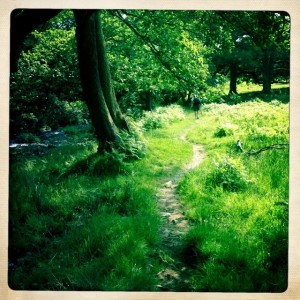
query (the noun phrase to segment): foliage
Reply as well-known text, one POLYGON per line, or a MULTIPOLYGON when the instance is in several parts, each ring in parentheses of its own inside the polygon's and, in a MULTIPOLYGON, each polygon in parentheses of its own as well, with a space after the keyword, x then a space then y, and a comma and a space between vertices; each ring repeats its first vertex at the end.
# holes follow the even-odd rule
POLYGON ((185 238, 185 252, 191 254, 190 264, 195 270, 188 281, 192 291, 217 291, 282 292, 287 284, 288 186, 288 151, 282 150, 262 154, 255 158, 244 156, 236 149, 236 140, 241 139, 246 150, 257 149, 273 143, 288 143, 289 135, 288 110, 288 92, 279 92, 263 97, 259 93, 223 96, 228 77, 234 66, 242 80, 261 82, 264 54, 273 59, 277 78, 286 80, 289 76, 287 69, 280 71, 289 59, 289 17, 282 12, 240 12, 117 10, 102 12, 101 16, 117 98, 122 108, 134 117, 140 129, 131 134, 121 131, 118 145, 112 145, 112 153, 97 154, 95 142, 90 137, 91 132, 82 135, 73 125, 89 123, 86 105, 81 100, 74 21, 71 11, 66 11, 31 33, 25 42, 17 73, 11 74, 10 89, 10 129, 12 134, 21 133, 20 142, 39 142, 33 133, 45 127, 69 126, 65 129, 74 139, 74 144, 50 150, 43 156, 30 157, 10 162, 9 273, 9 286, 16 289, 70 290, 155 290, 162 259, 159 249, 159 231, 160 222, 155 195, 157 187, 166 176, 172 176, 188 162, 192 152, 190 143, 177 139, 183 126, 193 126, 187 136, 189 140, 205 146, 207 154, 202 167, 187 174, 178 189, 186 208, 186 214, 196 225, 185 238), (203 99, 200 120, 194 126, 193 118, 188 119, 178 103, 186 104, 194 93, 203 99), (139 131, 146 131, 148 152, 139 131), (154 111, 142 112, 154 107, 154 111), (159 106, 172 103, 169 107, 159 106))
MULTIPOLYGON (((18 71, 12 74, 10 87, 11 93, 10 103, 11 123, 11 132, 16 133, 22 131, 34 132, 46 125, 55 128, 79 122, 86 118, 86 109, 78 101, 81 97, 81 90, 76 52, 75 35, 74 27, 69 28, 49 26, 43 31, 34 30, 26 40, 26 46, 22 52, 18 64, 18 71)), ((62 18, 67 15, 67 11, 61 14, 62 18)), ((58 15, 57 20, 55 24, 59 22, 60 18, 58 15)))
POLYGON ((53 149, 45 155, 10 162, 10 207, 9 220, 10 224, 9 259, 9 285, 12 289, 41 290, 75 290, 152 291, 157 289, 158 279, 157 274, 164 268, 159 257, 159 233, 160 219, 157 207, 156 188, 167 174, 172 174, 190 160, 191 150, 184 141, 174 140, 173 135, 175 126, 178 133, 182 130, 183 123, 189 120, 183 119, 161 129, 157 136, 150 134, 146 136, 149 148, 142 160, 121 160, 114 153, 97 154, 95 141, 90 139, 82 143, 77 142, 85 139, 85 133, 72 126, 65 128, 66 132, 74 138, 74 143, 53 149))
MULTIPOLYGON (((257 51, 257 47, 264 47, 261 39, 257 40, 262 33, 268 43, 275 43, 279 52, 274 57, 274 70, 283 70, 289 50, 289 19, 281 13, 259 12, 171 11, 127 10, 101 11, 104 34, 116 92, 119 103, 124 112, 129 110, 139 119, 141 110, 172 103, 186 104, 192 94, 199 94, 205 103, 221 103, 225 102, 238 103, 242 100, 237 94, 224 99, 224 84, 228 81, 229 64, 236 63, 240 78, 249 81, 261 82, 261 55, 257 51), (258 26, 264 19, 270 26, 258 26)), ((82 98, 80 85, 75 37, 75 24, 72 11, 65 10, 29 35, 25 41, 17 72, 11 75, 10 129, 11 133, 34 132, 46 125, 54 128, 71 124, 84 123, 88 120, 85 105, 79 102, 82 98)), ((280 78, 287 79, 289 75, 287 71, 279 74, 280 78)))
POLYGON ((230 123, 224 123, 226 124, 221 124, 217 129, 214 134, 215 137, 219 137, 232 136, 234 133, 238 128, 238 126, 230 123))
POLYGON ((143 117, 140 122, 143 128, 147 130, 161 128, 166 125, 172 122, 183 119, 185 115, 183 109, 178 105, 171 105, 167 107, 159 107, 153 111, 147 112, 145 112, 143 117))
POLYGON ((40 138, 37 136, 31 133, 28 133, 24 132, 20 134, 17 139, 17 142, 24 143, 36 143, 40 142, 40 138))
POLYGON ((237 138, 242 140, 245 151, 252 148, 257 149, 267 145, 279 143, 288 143, 288 105, 275 100, 266 103, 260 100, 234 105, 222 104, 204 104, 201 117, 202 121, 193 131, 188 134, 188 138, 205 146, 206 156, 201 166, 188 174, 179 185, 179 193, 184 203, 186 210, 186 214, 193 222, 194 226, 185 238, 183 255, 190 255, 186 262, 195 270, 191 276, 191 290, 207 292, 282 292, 287 288, 288 230, 288 211, 287 207, 288 199, 289 175, 288 164, 289 160, 288 151, 283 149, 266 151, 255 157, 244 155, 236 147, 237 138), (229 135, 220 136, 215 134, 218 127, 225 121, 235 125, 235 130, 229 135))
POLYGON ((201 96, 202 101, 207 104, 212 103, 221 103, 225 102, 224 84, 223 83, 219 83, 218 82, 217 87, 212 87, 205 91, 205 93, 202 93, 201 96))
MULTIPOLYGON (((10 167, 10 255, 9 286, 16 289, 85 290, 156 290, 157 275, 168 263, 159 250, 159 218, 156 201, 156 188, 166 176, 172 176, 189 161, 192 152, 190 144, 173 137, 178 137, 185 128, 193 128, 188 135, 188 139, 204 144, 206 155, 200 167, 188 173, 180 184, 178 189, 188 218, 195 224, 184 238, 183 249, 184 260, 192 269, 188 282, 190 291, 282 292, 287 286, 288 188, 288 153, 284 150, 277 150, 254 157, 246 156, 235 150, 236 138, 241 136, 247 151, 251 145, 257 147, 272 142, 287 140, 288 106, 278 101, 265 102, 257 100, 236 105, 220 104, 205 104, 199 121, 195 123, 192 113, 186 118, 147 133, 148 149, 143 159, 128 163, 123 158, 110 154, 98 155, 93 140, 52 150, 45 156, 13 162, 10 167), (224 124, 224 120, 237 126, 232 135, 217 137, 214 133, 219 124, 224 124), (268 134, 258 139, 251 136, 257 130, 253 117, 268 134), (270 134, 270 127, 276 131, 277 135, 270 134)), ((75 137, 80 133, 72 127, 67 127, 67 131, 75 137)))
POLYGON ((214 165, 211 169, 209 174, 207 174, 206 183, 209 188, 214 188, 221 187, 225 191, 236 192, 246 188, 248 181, 247 176, 244 169, 242 164, 236 160, 227 157, 218 161, 214 161, 214 165))
POLYGON ((103 14, 105 35, 107 39, 108 50, 114 76, 116 90, 121 102, 130 105, 133 99, 137 99, 138 103, 145 107, 145 100, 142 95, 146 92, 150 92, 156 95, 156 101, 159 103, 168 104, 172 103, 165 95, 176 95, 173 103, 184 99, 187 91, 202 90, 206 87, 206 80, 209 75, 208 71, 208 67, 204 57, 206 50, 204 46, 200 40, 191 35, 184 25, 191 22, 183 11, 141 11, 113 11, 108 14, 103 14), (115 22, 116 16, 120 21, 120 23, 115 22), (126 39, 127 43, 121 43, 119 42, 126 39), (147 31, 147 36, 143 34, 147 31), (173 22, 172 26, 168 25, 173 22))
POLYGON ((131 132, 124 131, 120 131, 119 140, 116 145, 112 145, 113 149, 112 153, 115 157, 121 161, 128 159, 141 159, 145 155, 147 148, 147 143, 142 133, 141 129, 137 123, 131 122, 131 132))
MULTIPOLYGON (((225 42, 216 45, 220 51, 214 52, 213 60, 217 69, 224 74, 230 70, 231 82, 235 84, 238 76, 245 81, 263 82, 263 92, 270 93, 269 88, 266 88, 266 83, 270 84, 277 81, 283 77, 289 77, 289 61, 290 19, 289 15, 285 12, 251 12, 247 11, 241 12, 232 12, 220 11, 215 14, 221 18, 216 22, 222 22, 222 28, 225 28, 225 42)), ((233 90, 229 92, 237 92, 233 90)))
POLYGON ((232 93, 228 95, 226 101, 227 103, 232 104, 237 104, 241 102, 242 101, 242 97, 240 95, 233 93, 232 93))
POLYGON ((79 100, 71 102, 65 101, 63 101, 62 104, 64 108, 65 116, 68 119, 64 121, 69 125, 80 125, 89 124, 90 120, 88 110, 86 104, 82 101, 79 100))

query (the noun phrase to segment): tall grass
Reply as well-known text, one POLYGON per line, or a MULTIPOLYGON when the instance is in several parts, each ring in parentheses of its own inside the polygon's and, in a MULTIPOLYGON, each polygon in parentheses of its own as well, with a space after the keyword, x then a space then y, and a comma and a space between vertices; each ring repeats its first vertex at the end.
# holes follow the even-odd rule
POLYGON ((235 105, 223 104, 206 104, 202 107, 200 119, 195 122, 192 113, 186 118, 178 106, 147 114, 141 122, 147 142, 147 149, 132 137, 123 136, 124 145, 111 154, 96 155, 96 144, 86 132, 82 140, 74 128, 67 128, 74 136, 76 143, 53 149, 46 155, 29 157, 10 162, 9 237, 9 285, 14 290, 80 290, 157 291, 158 273, 165 267, 160 250, 160 216, 157 205, 157 188, 165 178, 172 177, 191 159, 192 145, 177 138, 189 127, 187 138, 192 142, 204 145, 206 153, 203 163, 197 168, 187 173, 178 188, 187 216, 193 225, 184 240, 183 251, 184 260, 193 271, 187 281, 191 291, 282 292, 287 286, 288 216, 288 148, 264 151, 257 155, 248 155, 239 151, 236 146, 238 138, 242 141, 245 152, 278 143, 283 144, 288 143, 288 100, 279 98, 266 101, 255 99, 235 105), (139 160, 132 160, 132 152, 138 155, 139 160))
MULTIPOLYGON (((191 158, 191 149, 182 141, 174 141, 172 129, 165 126, 154 135, 152 131, 146 136, 148 150, 140 160, 124 159, 123 154, 117 148, 113 154, 97 155, 96 150, 96 143, 83 132, 85 142, 77 143, 81 140, 76 128, 67 128, 68 132, 72 131, 76 144, 59 147, 42 156, 35 156, 11 162, 10 167, 9 224, 9 284, 12 289, 45 290, 139 290, 154 291, 158 282, 158 274, 162 267, 159 257, 160 228, 160 218, 157 206, 156 190, 164 177, 172 174, 191 158)), ((181 125, 173 123, 177 132, 181 130, 181 125)), ((121 150, 128 150, 127 146, 123 145, 121 150)))
POLYGON ((268 292, 283 292, 287 287, 288 233, 288 149, 268 150, 256 155, 248 155, 239 151, 236 145, 238 139, 242 140, 245 152, 278 143, 288 143, 288 105, 275 100, 267 103, 257 100, 236 105, 216 104, 204 105, 200 123, 188 136, 190 140, 205 145, 207 154, 202 165, 185 176, 179 187, 179 192, 186 207, 186 215, 196 224, 186 237, 184 254, 189 255, 188 262, 195 270, 191 279, 191 289, 195 291, 268 292))

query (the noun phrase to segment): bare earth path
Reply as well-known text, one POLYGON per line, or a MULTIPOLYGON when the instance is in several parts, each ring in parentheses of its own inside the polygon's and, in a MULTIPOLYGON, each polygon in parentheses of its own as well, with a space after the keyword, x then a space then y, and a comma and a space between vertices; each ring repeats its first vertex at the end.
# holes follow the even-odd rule
MULTIPOLYGON (((158 275, 160 280, 158 287, 160 290, 169 291, 182 291, 188 288, 187 274, 190 271, 180 259, 180 252, 182 244, 182 237, 190 228, 189 223, 184 214, 184 210, 180 202, 176 189, 179 182, 183 177, 185 173, 196 167, 201 163, 204 156, 204 148, 200 145, 193 144, 193 156, 191 161, 184 168, 184 169, 171 178, 166 178, 164 184, 160 187, 158 195, 158 201, 161 215, 163 219, 163 224, 161 227, 161 242, 160 256, 166 266, 158 275)), ((179 138, 186 141, 185 137, 187 132, 193 128, 188 128, 179 138)))

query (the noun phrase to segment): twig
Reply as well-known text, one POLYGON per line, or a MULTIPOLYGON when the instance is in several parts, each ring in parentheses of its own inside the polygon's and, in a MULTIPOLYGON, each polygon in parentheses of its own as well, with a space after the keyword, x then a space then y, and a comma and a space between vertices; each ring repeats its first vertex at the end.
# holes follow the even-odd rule
POLYGON ((284 149, 290 145, 288 144, 272 144, 274 145, 270 145, 262 148, 256 151, 251 150, 247 152, 245 152, 245 154, 250 155, 257 155, 262 152, 267 150, 276 149, 284 149))

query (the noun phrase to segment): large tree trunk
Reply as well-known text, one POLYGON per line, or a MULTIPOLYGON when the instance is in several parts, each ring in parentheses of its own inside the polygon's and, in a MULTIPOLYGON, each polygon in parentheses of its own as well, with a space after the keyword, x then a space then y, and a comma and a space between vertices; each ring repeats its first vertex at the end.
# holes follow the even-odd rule
MULTIPOLYGON (((112 83, 109 65, 106 53, 104 39, 100 22, 100 17, 97 10, 74 10, 74 14, 77 26, 76 31, 76 35, 78 51, 78 56, 82 86, 84 97, 88 107, 90 115, 99 143, 99 151, 109 149, 112 143, 118 142, 119 138, 119 129, 124 129, 129 130, 126 120, 122 114, 116 99, 112 83)), ((17 61, 21 50, 21 46, 26 36, 41 24, 47 21, 60 12, 60 10, 14 10, 11 16, 11 72, 17 71, 17 61)))
POLYGON ((96 37, 97 48, 98 60, 98 64, 99 76, 104 97, 111 116, 114 122, 120 129, 124 129, 129 130, 128 125, 120 109, 116 99, 115 93, 112 82, 110 68, 106 52, 105 43, 100 18, 99 12, 95 13, 96 37))
POLYGON ((230 66, 230 87, 229 94, 235 93, 236 95, 237 93, 237 68, 235 63, 231 63, 230 66))
POLYGON ((273 48, 271 45, 270 47, 263 49, 263 93, 268 94, 272 93, 271 92, 271 87, 273 72, 273 48))
POLYGON ((104 75, 100 76, 102 70, 99 70, 99 61, 100 61, 98 48, 99 44, 97 40, 99 36, 98 27, 98 15, 97 11, 80 10, 80 11, 75 10, 74 13, 77 25, 76 34, 78 52, 78 56, 82 86, 84 97, 87 104, 95 131, 99 141, 99 152, 109 149, 112 143, 118 142, 119 136, 119 131, 110 113, 110 111, 107 105, 103 90, 103 85, 105 85, 109 79, 105 78, 106 82, 102 83, 104 75))

